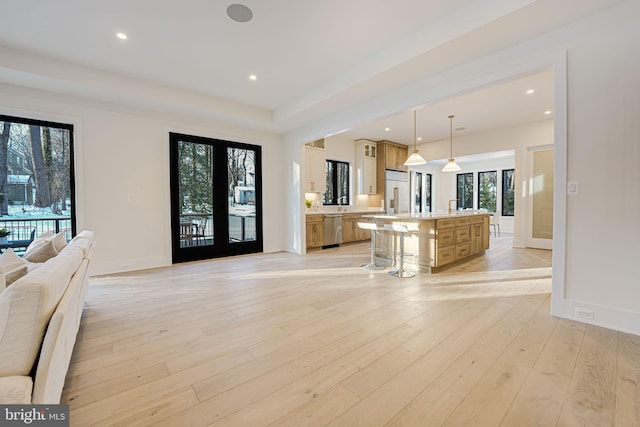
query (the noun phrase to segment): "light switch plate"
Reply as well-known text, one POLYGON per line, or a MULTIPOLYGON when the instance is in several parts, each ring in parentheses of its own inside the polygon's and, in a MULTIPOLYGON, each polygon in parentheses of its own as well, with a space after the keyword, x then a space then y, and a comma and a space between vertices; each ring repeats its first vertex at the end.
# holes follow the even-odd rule
POLYGON ((567 194, 572 195, 577 195, 579 191, 579 185, 578 181, 569 181, 567 184, 567 194))

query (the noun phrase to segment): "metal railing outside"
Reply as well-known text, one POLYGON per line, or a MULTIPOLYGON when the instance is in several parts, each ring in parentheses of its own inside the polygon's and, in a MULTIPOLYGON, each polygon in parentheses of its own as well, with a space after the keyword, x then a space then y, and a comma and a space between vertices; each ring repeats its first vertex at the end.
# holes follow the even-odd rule
POLYGON ((29 240, 32 232, 35 228, 35 237, 49 231, 56 233, 63 231, 68 241, 72 238, 71 218, 51 217, 28 219, 23 218, 15 219, 4 219, 0 218, 0 229, 7 229, 10 233, 7 237, 8 242, 23 240, 29 240))

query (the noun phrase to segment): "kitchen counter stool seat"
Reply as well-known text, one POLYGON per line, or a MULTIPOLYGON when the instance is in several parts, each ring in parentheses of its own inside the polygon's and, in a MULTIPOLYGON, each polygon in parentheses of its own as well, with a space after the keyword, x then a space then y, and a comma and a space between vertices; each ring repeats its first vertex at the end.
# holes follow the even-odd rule
POLYGON ((398 263, 398 269, 389 272, 390 275, 401 278, 407 278, 414 277, 415 273, 408 271, 404 269, 404 257, 410 255, 404 252, 404 238, 407 233, 411 232, 406 225, 398 224, 385 224, 384 227, 386 231, 391 232, 398 235, 398 252, 397 252, 399 260, 398 263))
POLYGON ((378 248, 375 246, 376 238, 376 233, 384 230, 384 228, 380 227, 376 224, 371 222, 358 222, 357 226, 362 229, 370 230, 371 234, 371 243, 370 248, 371 258, 369 264, 363 264, 361 267, 366 270, 379 270, 384 269, 384 266, 375 263, 375 252, 382 251, 382 248, 378 248))

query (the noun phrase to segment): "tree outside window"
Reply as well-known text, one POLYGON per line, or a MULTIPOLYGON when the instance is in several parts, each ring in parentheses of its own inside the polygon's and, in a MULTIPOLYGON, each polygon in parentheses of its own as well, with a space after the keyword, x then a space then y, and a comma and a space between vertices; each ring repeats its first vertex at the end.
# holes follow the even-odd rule
POLYGON ((323 205, 350 205, 349 186, 349 164, 346 162, 331 160, 326 160, 326 188, 323 197, 323 205))
POLYGON ((473 209, 473 198, 474 192, 473 177, 473 173, 465 173, 461 174, 457 174, 457 209, 473 209))
POLYGON ((478 209, 485 209, 490 212, 496 212, 497 202, 497 171, 478 172, 478 209))
POLYGON ((515 183, 515 178, 514 169, 508 169, 502 171, 502 216, 514 216, 515 183))
POLYGON ((12 228, 12 239, 17 240, 25 238, 35 227, 38 234, 51 229, 68 231, 71 238, 72 209, 74 200, 72 184, 73 146, 73 125, 56 123, 16 117, 0 116, 0 216, 6 221, 5 228, 12 228))

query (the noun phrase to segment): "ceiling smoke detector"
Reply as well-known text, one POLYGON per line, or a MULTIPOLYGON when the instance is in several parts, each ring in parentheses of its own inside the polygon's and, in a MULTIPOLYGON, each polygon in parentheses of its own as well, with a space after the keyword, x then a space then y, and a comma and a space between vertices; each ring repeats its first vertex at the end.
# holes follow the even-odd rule
POLYGON ((253 17, 253 12, 247 6, 240 4, 231 4, 227 9, 227 15, 233 20, 237 22, 244 23, 250 21, 253 17))

